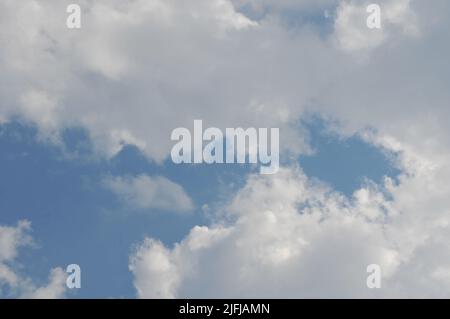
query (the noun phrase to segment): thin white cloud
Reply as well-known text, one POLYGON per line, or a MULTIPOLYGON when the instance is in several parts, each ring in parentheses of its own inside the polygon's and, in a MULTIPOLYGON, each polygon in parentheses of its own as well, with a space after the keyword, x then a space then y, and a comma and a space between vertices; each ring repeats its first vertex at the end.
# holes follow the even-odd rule
POLYGON ((26 281, 22 286, 21 298, 34 299, 60 299, 65 297, 66 291, 66 285, 67 273, 60 267, 51 269, 47 285, 40 287, 35 287, 30 281, 26 281))
POLYGON ((154 209, 178 212, 186 212, 191 211, 194 207, 193 202, 181 186, 161 176, 152 177, 145 175, 139 175, 137 176, 113 177, 108 177, 103 180, 103 184, 114 193, 127 205, 140 210, 149 210, 154 209))

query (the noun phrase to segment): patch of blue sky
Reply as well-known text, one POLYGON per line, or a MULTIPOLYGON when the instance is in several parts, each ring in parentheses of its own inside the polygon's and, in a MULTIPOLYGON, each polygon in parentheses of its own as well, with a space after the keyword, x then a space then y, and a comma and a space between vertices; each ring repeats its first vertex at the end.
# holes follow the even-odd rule
POLYGON ((329 185, 334 189, 350 197, 354 191, 361 187, 365 183, 367 179, 379 184, 382 183, 385 176, 389 176, 395 180, 402 171, 397 167, 393 161, 395 154, 389 154, 382 150, 366 142, 361 137, 355 136, 345 139, 341 138, 327 130, 325 122, 318 119, 313 119, 305 124, 309 133, 309 143, 314 151, 313 155, 305 155, 300 157, 299 161, 300 165, 306 174, 311 177, 316 178, 329 185))
POLYGON ((334 26, 334 17, 336 13, 337 5, 329 6, 330 7, 319 6, 306 10, 299 5, 298 8, 294 5, 283 7, 282 5, 273 7, 269 6, 259 7, 255 11, 255 8, 248 4, 238 7, 237 9, 252 20, 259 21, 265 18, 276 16, 281 22, 283 26, 291 30, 299 30, 307 25, 316 30, 322 36, 326 36, 332 33, 334 26))

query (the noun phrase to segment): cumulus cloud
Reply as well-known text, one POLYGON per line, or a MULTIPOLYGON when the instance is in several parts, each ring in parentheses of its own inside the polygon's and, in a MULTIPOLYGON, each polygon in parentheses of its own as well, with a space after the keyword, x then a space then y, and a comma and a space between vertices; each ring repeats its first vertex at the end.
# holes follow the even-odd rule
MULTIPOLYGON (((328 38, 323 38, 305 28, 292 35, 271 19, 255 22, 237 12, 228 0, 159 1, 132 0, 125 4, 121 1, 82 1, 84 25, 81 30, 67 30, 60 14, 68 2, 54 1, 25 3, 12 1, 2 2, 3 11, 1 42, 5 44, 2 56, 4 75, 1 82, 9 89, 2 92, 1 114, 4 119, 19 114, 28 120, 39 123, 43 129, 51 130, 68 125, 82 125, 88 129, 98 148, 113 154, 125 143, 136 144, 150 157, 159 160, 166 157, 170 148, 167 137, 174 127, 191 125, 192 118, 202 118, 217 126, 257 126, 280 125, 287 130, 290 120, 297 120, 305 106, 316 100, 350 67, 356 67, 362 74, 371 74, 368 64, 353 66, 354 56, 345 57, 334 46, 335 40, 346 43, 346 38, 376 41, 376 33, 364 33, 359 36, 346 36, 367 31, 364 24, 365 7, 350 1, 340 1, 334 31, 328 38), (19 40, 10 45, 9 39, 13 36, 19 40), (16 12, 17 19, 10 18, 9 12, 16 12)), ((414 18, 423 5, 405 0, 382 2, 382 13, 386 27, 379 32, 392 32, 392 26, 398 25, 405 29, 431 26, 429 18, 438 15, 444 5, 438 1, 421 16, 414 18)), ((336 6, 336 1, 323 3, 326 8, 336 6)), ((390 41, 404 41, 401 33, 390 41)), ((305 7, 313 6, 312 2, 299 2, 305 7)), ((354 91, 346 89, 341 95, 354 91)))
MULTIPOLYGON (((130 268, 135 277, 135 285, 140 297, 289 297, 338 296, 347 296, 364 292, 365 263, 377 262, 387 268, 396 267, 396 251, 386 244, 382 231, 382 223, 366 222, 367 216, 355 209, 359 202, 351 203, 340 195, 329 191, 321 186, 311 184, 300 171, 284 170, 272 177, 252 176, 244 187, 226 208, 230 220, 219 222, 211 226, 194 227, 186 238, 171 250, 155 240, 147 239, 130 259, 130 268), (160 278, 172 278, 168 282, 160 278)), ((372 220, 382 217, 377 214, 372 220)))
POLYGON ((137 175, 139 176, 116 177, 108 177, 103 180, 103 184, 114 193, 126 204, 132 207, 140 210, 151 209, 167 210, 177 212, 187 212, 192 210, 194 206, 192 201, 181 186, 161 176, 152 177, 145 175, 137 175))
POLYGON ((38 298, 36 299, 49 299, 64 298, 66 290, 66 273, 59 267, 51 270, 47 286, 36 286, 31 279, 20 273, 15 267, 18 264, 16 260, 19 255, 19 248, 31 245, 33 241, 29 233, 31 229, 31 222, 24 220, 18 222, 17 226, 4 226, 0 225, 0 296, 5 297, 38 298))
MULTIPOLYGON (((262 26, 235 10, 231 2, 226 0, 156 1, 133 0, 125 3, 121 1, 81 1, 83 25, 78 31, 65 28, 65 8, 69 1, 33 1, 26 3, 8 1, 1 4, 2 17, 0 42, 5 48, 0 54, 3 71, 0 113, 3 119, 20 118, 38 125, 42 133, 54 135, 62 128, 69 126, 81 126, 87 129, 99 153, 109 156, 116 154, 126 144, 136 145, 151 159, 161 162, 168 156, 171 147, 170 134, 175 127, 191 127, 195 118, 203 119, 206 125, 221 127, 284 127, 285 135, 297 141, 303 140, 289 124, 290 117, 302 110, 290 109, 283 97, 291 95, 306 95, 307 89, 300 93, 290 85, 284 90, 284 84, 295 79, 296 72, 284 73, 291 67, 280 60, 301 58, 309 52, 302 53, 297 41, 283 53, 278 49, 289 42, 289 35, 269 25, 269 30, 261 31, 262 26), (274 76, 283 81, 274 88, 274 76), (274 62, 279 65, 275 71, 268 68, 274 62), (10 44, 12 37, 18 40, 10 44)), ((308 40, 314 46, 321 46, 311 34, 308 40)), ((301 142, 285 149, 301 150, 301 142)), ((307 80, 296 80, 298 85, 307 80)))
MULTIPOLYGON (((2 73, 0 80, 0 118, 4 121, 18 117, 38 125, 42 132, 54 135, 66 126, 81 126, 87 129, 99 153, 109 156, 116 154, 125 144, 134 144, 151 159, 161 162, 168 156, 171 148, 170 133, 175 127, 191 127, 194 118, 202 118, 207 126, 228 127, 281 127, 280 144, 283 149, 298 154, 308 150, 302 131, 298 129, 298 122, 306 112, 318 113, 344 124, 343 130, 354 133, 367 126, 374 127, 397 137, 411 131, 408 122, 423 118, 421 111, 432 109, 436 118, 420 124, 421 134, 435 134, 428 129, 443 125, 442 120, 447 114, 448 93, 442 86, 449 71, 444 58, 449 51, 447 38, 448 18, 443 14, 448 8, 447 1, 437 0, 431 5, 411 0, 379 1, 382 11, 382 30, 370 30, 365 27, 367 15, 365 2, 353 1, 285 1, 283 5, 310 12, 307 8, 335 11, 333 29, 325 35, 307 26, 294 30, 270 17, 255 21, 244 15, 245 10, 237 11, 240 6, 253 5, 253 1, 201 0, 179 1, 92 1, 85 0, 81 2, 83 25, 78 31, 65 28, 65 8, 71 1, 4 1, 1 5, 2 12, 0 42, 4 49, 0 54, 2 73)), ((265 7, 277 6, 278 1, 264 1, 265 7)))
MULTIPOLYGON (((430 199, 425 196, 411 199, 416 184, 425 182, 418 176, 402 176, 401 184, 396 184, 387 177, 383 185, 368 184, 354 193, 352 198, 348 198, 324 186, 311 181, 297 168, 285 169, 275 176, 251 176, 245 185, 225 208, 227 215, 210 226, 195 226, 186 238, 170 249, 155 239, 146 239, 130 258, 130 268, 139 297, 146 298, 199 297, 262 297, 299 297, 355 298, 370 297, 446 297, 449 290, 448 272, 450 264, 448 257, 448 199, 450 193, 448 189, 439 196, 444 205, 426 213, 422 212, 422 206, 431 208, 430 199), (367 267, 371 264, 379 264, 382 269, 382 289, 371 290, 366 287, 367 267), (404 196, 409 196, 406 208, 404 196)), ((421 186, 430 187, 434 181, 421 186)))

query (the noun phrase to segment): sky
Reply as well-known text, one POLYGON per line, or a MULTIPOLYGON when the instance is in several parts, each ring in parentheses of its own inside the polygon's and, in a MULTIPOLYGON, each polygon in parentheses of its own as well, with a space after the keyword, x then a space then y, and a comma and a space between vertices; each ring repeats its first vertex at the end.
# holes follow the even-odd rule
POLYGON ((0 1, 0 298, 409 298, 450 297, 450 186, 449 94, 450 66, 448 0, 380 0, 381 29, 369 29, 366 24, 368 2, 361 0, 126 0, 79 0, 82 28, 68 29, 66 7, 75 1, 38 0, 0 1), (280 128, 280 169, 274 174, 261 174, 256 164, 174 164, 171 158, 171 132, 178 127, 192 128, 195 119, 201 119, 205 127, 232 128, 280 128), (372 290, 366 284, 368 264, 380 265, 382 287, 372 290), (81 269, 81 289, 68 288, 66 266, 77 263, 81 269))

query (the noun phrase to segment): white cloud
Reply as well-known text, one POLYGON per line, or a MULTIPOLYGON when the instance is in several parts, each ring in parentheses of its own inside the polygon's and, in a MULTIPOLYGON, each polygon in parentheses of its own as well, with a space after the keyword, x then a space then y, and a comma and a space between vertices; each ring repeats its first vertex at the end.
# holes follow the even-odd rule
POLYGON ((160 243, 153 240, 147 239, 138 249, 134 256, 132 258, 129 268, 135 276, 135 280, 134 282, 139 296, 150 298, 174 298, 177 288, 179 280, 178 265, 174 265, 171 259, 170 252, 160 243))
MULTIPOLYGON (((437 39, 448 26, 448 19, 443 15, 448 5, 445 1, 437 0, 430 7, 417 1, 400 0, 380 2, 384 23, 380 37, 365 26, 366 14, 365 7, 355 1, 338 1, 264 2, 269 8, 279 6, 294 7, 307 11, 310 7, 333 11, 338 6, 333 31, 325 36, 307 26, 289 31, 276 19, 269 18, 256 22, 235 10, 231 2, 226 0, 152 1, 81 1, 83 26, 79 31, 65 28, 65 7, 71 1, 5 1, 0 8, 2 13, 0 43, 4 49, 0 54, 2 73, 0 80, 0 119, 4 121, 17 115, 40 126, 41 131, 53 134, 60 128, 79 125, 87 129, 99 154, 113 156, 127 143, 136 145, 151 159, 161 163, 168 156, 171 147, 170 132, 177 127, 191 127, 195 118, 204 119, 205 125, 221 127, 281 127, 281 147, 297 154, 308 150, 302 131, 296 130, 297 122, 307 110, 357 126, 385 126, 388 112, 403 114, 406 107, 415 109, 416 105, 436 101, 431 107, 435 109, 449 100, 440 80, 448 74, 447 68, 437 69, 439 57, 426 67, 424 56, 433 56, 435 46, 445 57, 449 47, 437 39), (405 90, 396 89, 396 83, 401 83, 405 90), (426 82, 424 88, 416 79, 426 82), (351 52, 341 51, 342 45, 351 52)), ((401 132, 405 131, 400 118, 391 124, 401 132)))
POLYGON ((25 287, 22 289, 26 291, 24 291, 20 297, 30 299, 59 299, 64 297, 66 292, 66 284, 67 274, 63 269, 59 268, 53 268, 50 273, 47 285, 42 287, 34 287, 32 283, 27 282, 25 287))
POLYGON ((24 220, 18 222, 17 226, 0 226, 0 296, 5 297, 14 297, 46 299, 55 298, 64 298, 66 290, 66 273, 60 268, 51 269, 48 286, 38 287, 31 280, 16 269, 18 263, 16 259, 19 257, 19 249, 33 244, 32 238, 29 234, 31 227, 31 222, 24 220), (7 294, 3 294, 6 290, 7 294))
POLYGON ((445 252, 449 250, 448 226, 449 220, 448 201, 450 190, 447 186, 440 196, 443 204, 424 214, 421 206, 432 207, 430 202, 438 198, 429 199, 425 196, 408 199, 405 208, 404 196, 417 196, 415 185, 421 183, 422 187, 429 187, 435 183, 433 179, 428 182, 418 176, 403 176, 400 184, 395 186, 388 178, 383 186, 370 184, 356 191, 351 199, 308 180, 299 169, 284 169, 275 176, 253 176, 225 209, 228 213, 226 221, 220 219, 209 227, 194 227, 186 238, 171 249, 152 239, 147 239, 130 258, 130 269, 134 275, 138 296, 143 298, 200 297, 270 297, 355 297, 448 297, 450 260, 445 252), (382 266, 382 290, 371 290, 366 287, 366 267, 374 263, 382 266))
POLYGON ((32 241, 31 237, 27 234, 32 225, 26 220, 20 221, 16 227, 0 226, 0 287, 5 284, 11 287, 15 287, 18 286, 20 279, 18 275, 8 264, 15 260, 18 254, 18 250, 20 247, 29 245, 32 241))
POLYGON ((27 234, 31 227, 30 221, 23 220, 18 223, 17 227, 0 226, 0 262, 10 261, 16 258, 18 249, 19 247, 28 245, 32 241, 31 237, 27 234))
MULTIPOLYGON (((254 175, 226 208, 230 219, 208 227, 195 227, 187 237, 171 250, 156 242, 147 239, 131 258, 130 267, 135 276, 135 283, 140 297, 315 297, 349 296, 365 292, 365 264, 378 262, 386 269, 396 268, 396 251, 387 244, 382 232, 383 222, 366 222, 367 217, 356 209, 358 202, 353 203, 319 185, 312 185, 301 172, 283 169, 280 174, 267 178, 254 175), (176 278, 169 284, 165 281, 161 284, 156 278, 176 278)), ((380 218, 379 214, 372 219, 380 218)))
POLYGON ((125 203, 130 206, 141 210, 150 209, 157 209, 178 212, 187 212, 192 210, 194 206, 191 199, 185 192, 181 186, 161 176, 152 177, 145 175, 137 175, 139 176, 113 177, 104 178, 103 184, 114 193, 125 203))
MULTIPOLYGON (((287 40, 287 33, 276 37, 277 30, 269 26, 268 34, 275 32, 273 40, 259 42, 258 37, 266 37, 258 24, 235 10, 228 0, 152 1, 134 0, 126 1, 81 1, 83 27, 79 30, 65 29, 65 6, 69 1, 2 2, 0 9, 5 17, 15 15, 16 19, 6 18, 1 20, 0 42, 6 49, 1 52, 2 69, 0 117, 7 119, 17 116, 38 124, 41 131, 55 135, 59 128, 78 124, 87 129, 99 153, 110 156, 115 154, 127 143, 136 145, 150 158, 160 162, 166 158, 171 149, 170 132, 177 127, 191 127, 195 118, 202 118, 206 125, 221 127, 278 127, 287 122, 297 111, 288 109, 283 92, 272 94, 273 80, 266 77, 272 72, 260 67, 282 59, 284 55, 279 50, 287 40), (227 92, 226 87, 233 88, 232 92, 227 92), (18 40, 10 44, 11 38, 18 40)), ((298 141, 302 140, 289 125, 285 125, 286 134, 298 141)), ((273 75, 282 78, 285 70, 279 70, 273 75)), ((301 52, 291 52, 289 56, 302 57, 301 52)))

